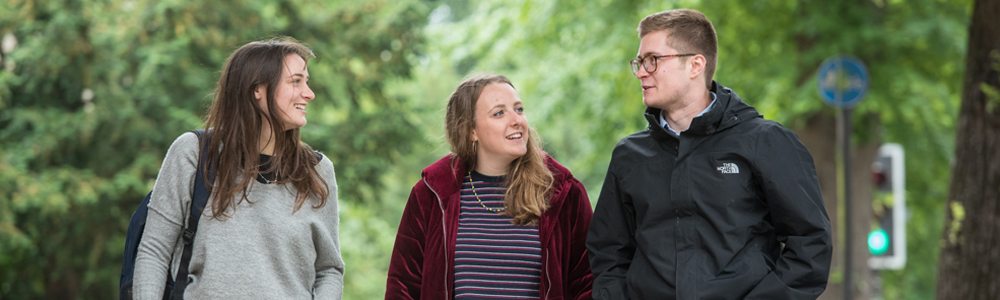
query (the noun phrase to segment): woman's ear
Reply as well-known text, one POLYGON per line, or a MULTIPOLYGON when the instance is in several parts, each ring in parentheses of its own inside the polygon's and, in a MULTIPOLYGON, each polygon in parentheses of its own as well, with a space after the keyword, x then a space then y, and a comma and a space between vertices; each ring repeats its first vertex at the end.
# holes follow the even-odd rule
POLYGON ((262 84, 257 86, 254 90, 254 95, 256 100, 261 100, 266 94, 266 86, 262 84))

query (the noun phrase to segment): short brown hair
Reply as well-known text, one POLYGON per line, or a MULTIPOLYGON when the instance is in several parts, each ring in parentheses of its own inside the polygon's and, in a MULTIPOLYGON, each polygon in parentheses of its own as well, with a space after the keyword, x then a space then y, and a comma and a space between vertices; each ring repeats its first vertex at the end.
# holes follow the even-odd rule
POLYGON ((715 72, 717 61, 718 43, 715 29, 710 21, 699 11, 687 9, 675 9, 652 14, 641 20, 637 29, 641 38, 650 33, 662 31, 667 31, 671 38, 667 40, 667 45, 683 53, 691 53, 702 54, 707 60, 705 71, 706 77, 706 87, 710 89, 712 80, 715 72))

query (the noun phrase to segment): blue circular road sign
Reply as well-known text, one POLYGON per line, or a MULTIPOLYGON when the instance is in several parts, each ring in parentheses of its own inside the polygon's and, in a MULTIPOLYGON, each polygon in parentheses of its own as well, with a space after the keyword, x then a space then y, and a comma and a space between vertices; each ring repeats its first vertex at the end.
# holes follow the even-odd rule
POLYGON ((833 106, 841 108, 849 108, 858 104, 868 91, 870 78, 866 67, 860 60, 846 56, 837 56, 826 59, 822 64, 818 72, 818 90, 824 101, 833 106))

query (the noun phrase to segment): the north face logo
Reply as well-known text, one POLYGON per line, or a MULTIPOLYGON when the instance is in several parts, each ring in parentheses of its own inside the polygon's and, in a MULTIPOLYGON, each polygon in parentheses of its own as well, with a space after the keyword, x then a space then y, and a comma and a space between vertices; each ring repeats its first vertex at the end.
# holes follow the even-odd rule
POLYGON ((721 172, 723 174, 738 174, 739 170, 738 166, 734 163, 723 163, 723 165, 722 166, 717 168, 717 170, 721 172))

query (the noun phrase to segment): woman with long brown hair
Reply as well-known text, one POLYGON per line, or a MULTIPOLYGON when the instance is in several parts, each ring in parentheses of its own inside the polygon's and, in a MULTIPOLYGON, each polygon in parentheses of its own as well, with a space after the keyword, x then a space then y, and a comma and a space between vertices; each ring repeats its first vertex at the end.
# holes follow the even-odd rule
MULTIPOLYGON (((247 43, 230 56, 222 69, 206 124, 208 149, 218 149, 206 153, 205 169, 214 166, 215 181, 208 183, 213 192, 197 223, 185 288, 180 296, 202 299, 340 299, 342 295, 344 265, 340 255, 338 233, 337 186, 332 162, 300 140, 300 128, 306 124, 306 106, 316 97, 308 85, 307 61, 314 55, 311 50, 290 38, 247 43)), ((148 216, 136 261, 133 293, 136 299, 162 299, 167 277, 173 278, 178 271, 183 248, 182 236, 187 223, 196 171, 200 157, 199 137, 192 133, 186 133, 177 138, 167 153, 150 199, 148 216)))
POLYGON ((593 213, 584 186, 538 146, 537 134, 528 124, 523 104, 509 79, 500 75, 477 75, 462 82, 451 96, 446 109, 446 134, 453 153, 424 169, 421 180, 413 187, 402 216, 389 268, 386 299, 590 299, 592 279, 584 241, 593 213))

